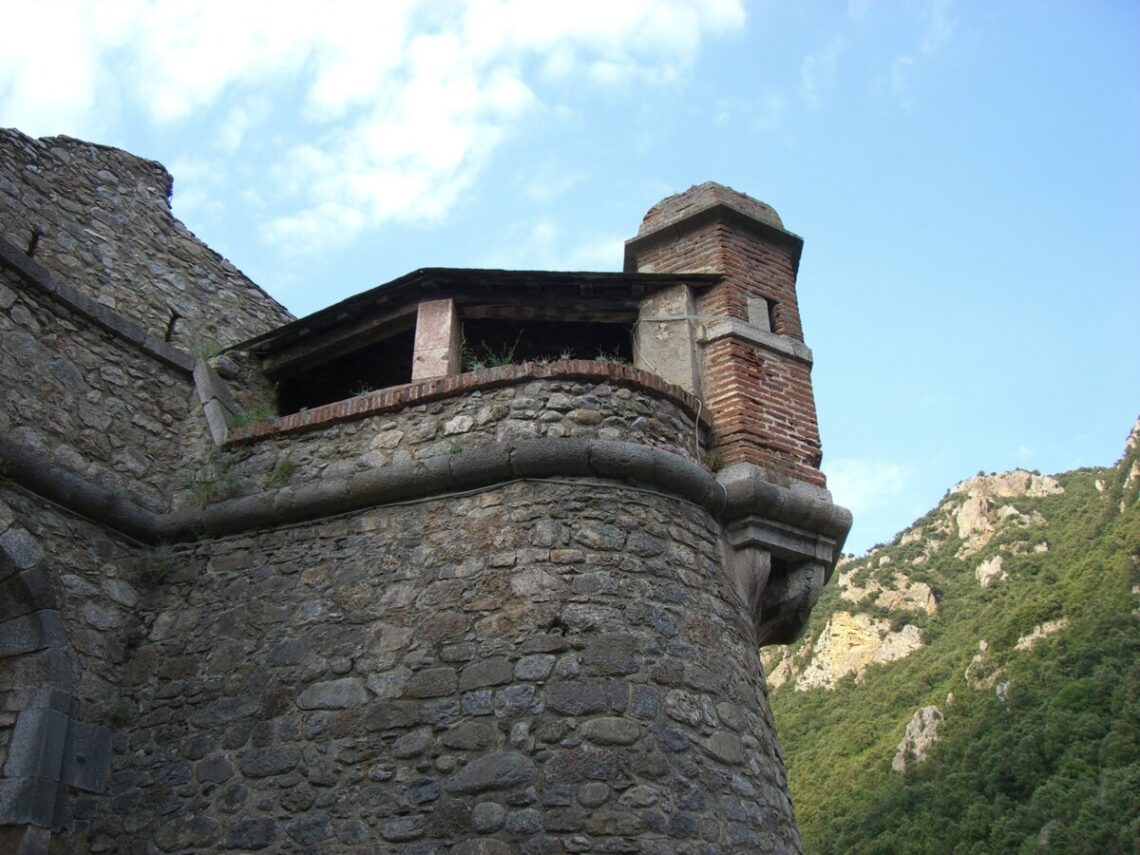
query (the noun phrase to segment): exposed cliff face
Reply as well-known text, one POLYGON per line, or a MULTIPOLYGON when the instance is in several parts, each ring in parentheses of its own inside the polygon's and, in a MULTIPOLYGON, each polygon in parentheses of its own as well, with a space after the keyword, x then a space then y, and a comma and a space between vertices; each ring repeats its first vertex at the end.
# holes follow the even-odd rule
POLYGON ((980 851, 1018 851, 1046 830, 1053 851, 1127 851, 1117 841, 1135 839, 1135 781, 1140 780, 1140 753, 1133 723, 1140 710, 1134 687, 1140 679, 1140 647, 1135 630, 1140 598, 1140 422, 1136 424, 1115 467, 1046 476, 1021 470, 966 479, 890 544, 839 562, 834 585, 825 589, 804 639, 784 649, 769 649, 763 657, 807 851, 850 852, 887 830, 896 851, 929 851, 923 836, 948 817, 987 816, 982 827, 950 819, 954 836, 980 851))
POLYGON ((903 737, 898 744, 898 749, 891 765, 892 770, 904 773, 908 762, 920 763, 926 759, 927 752, 938 742, 938 730, 945 718, 938 706, 931 705, 920 708, 908 723, 903 737))
POLYGON ((852 673, 858 681, 870 665, 903 659, 923 647, 922 629, 912 624, 891 627, 908 616, 923 615, 936 619, 940 609, 935 587, 920 578, 923 566, 945 546, 953 545, 955 559, 964 560, 983 552, 999 533, 1004 535, 997 551, 971 565, 971 573, 982 589, 1009 579, 1005 555, 1041 554, 1048 551, 1048 541, 1036 539, 1032 531, 1046 525, 1046 519, 1037 508, 1019 509, 1015 502, 1064 494, 1064 486, 1055 478, 1018 469, 1009 472, 971 477, 956 485, 932 513, 901 534, 896 546, 874 550, 860 560, 847 559, 840 564, 836 582, 840 599, 857 607, 870 608, 874 613, 835 611, 809 645, 767 654, 768 683, 773 689, 791 680, 798 691, 820 688, 833 689, 839 680, 852 673))
POLYGON ((871 578, 861 585, 855 581, 856 571, 852 570, 839 575, 837 583, 841 590, 841 597, 857 605, 868 601, 876 607, 890 611, 908 611, 934 614, 938 611, 937 601, 932 588, 925 583, 911 580, 904 572, 895 572, 889 581, 884 583, 871 578))
POLYGON ((839 611, 832 614, 823 630, 812 647, 809 661, 797 678, 795 684, 796 690, 803 691, 816 688, 833 689, 838 681, 853 673, 858 682, 870 665, 891 662, 908 656, 923 645, 921 632, 913 625, 905 625, 896 631, 892 630, 890 621, 874 618, 866 614, 839 611))

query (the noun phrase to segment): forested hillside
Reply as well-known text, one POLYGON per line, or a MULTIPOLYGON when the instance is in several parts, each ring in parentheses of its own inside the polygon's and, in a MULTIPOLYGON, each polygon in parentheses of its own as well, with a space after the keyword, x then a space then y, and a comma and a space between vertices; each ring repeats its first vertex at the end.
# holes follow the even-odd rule
POLYGON ((1085 469, 1051 477, 1020 471, 972 478, 951 489, 940 504, 890 544, 841 564, 818 605, 803 640, 766 656, 769 685, 806 852, 1135 853, 1140 836, 1140 630, 1140 422, 1113 468, 1085 469))

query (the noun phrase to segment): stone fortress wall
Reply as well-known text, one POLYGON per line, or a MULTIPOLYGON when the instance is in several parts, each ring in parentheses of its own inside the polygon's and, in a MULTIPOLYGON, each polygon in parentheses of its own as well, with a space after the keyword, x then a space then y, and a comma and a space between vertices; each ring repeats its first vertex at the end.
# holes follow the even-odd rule
POLYGON ((0 129, 0 235, 23 251, 34 246, 32 256, 57 277, 160 339, 165 337, 174 311, 179 316, 169 340, 186 350, 198 352, 234 343, 291 319, 289 313, 227 261, 202 243, 169 212, 174 179, 161 164, 116 149, 64 137, 34 139, 10 129, 0 129))
POLYGON ((47 460, 104 487, 123 493, 139 504, 156 511, 169 510, 170 486, 185 468, 186 452, 196 446, 197 454, 204 450, 202 431, 193 436, 200 420, 190 418, 194 386, 189 371, 150 356, 132 343, 91 323, 46 293, 28 287, 11 268, 0 270, 0 376, 3 380, 0 428, 9 438, 37 451, 47 460))
MULTIPOLYGON (((18 852, 684 852, 797 851, 799 844, 756 648, 798 631, 836 557, 851 519, 816 484, 741 462, 714 473, 703 464, 717 440, 693 393, 629 367, 597 363, 512 366, 447 377, 446 393, 407 397, 437 388, 430 382, 245 427, 242 412, 272 389, 249 354, 235 352, 207 363, 190 353, 192 329, 231 344, 289 320, 280 308, 170 218, 166 171, 121 152, 67 140, 36 140, 0 131, 0 737, 0 850, 18 852), (123 245, 111 253, 101 233, 83 238, 87 222, 116 223, 123 245), (33 219, 75 239, 49 243, 47 228, 29 257, 33 219), (196 323, 165 335, 170 307, 196 323), (79 211, 62 201, 87 194, 98 204, 79 211)), ((775 358, 801 352, 779 342, 775 358)))

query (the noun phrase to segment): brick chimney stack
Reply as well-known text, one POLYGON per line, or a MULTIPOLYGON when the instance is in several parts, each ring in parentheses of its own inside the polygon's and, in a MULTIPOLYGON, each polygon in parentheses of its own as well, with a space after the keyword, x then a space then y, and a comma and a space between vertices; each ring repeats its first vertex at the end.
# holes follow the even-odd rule
POLYGON ((804 345, 795 287, 803 240, 787 230, 771 206, 722 185, 708 182, 663 200, 646 213, 637 236, 626 243, 624 271, 647 273, 721 273, 723 280, 691 301, 696 313, 699 393, 711 412, 716 432, 717 450, 724 464, 749 463, 761 466, 773 476, 824 486, 819 435, 811 381, 812 352, 804 345))

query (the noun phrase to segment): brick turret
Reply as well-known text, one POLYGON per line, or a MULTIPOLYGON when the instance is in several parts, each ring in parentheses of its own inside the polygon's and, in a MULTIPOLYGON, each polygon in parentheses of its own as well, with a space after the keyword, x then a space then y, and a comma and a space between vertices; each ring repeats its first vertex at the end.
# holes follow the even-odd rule
POLYGON ((804 344, 795 287, 803 240, 785 229, 776 211, 767 204, 710 181, 659 202, 645 215, 637 236, 626 243, 625 271, 647 273, 721 273, 724 279, 696 299, 699 393, 709 407, 717 433, 717 449, 724 463, 754 463, 778 475, 823 486, 818 428, 810 375, 813 356, 804 344))

